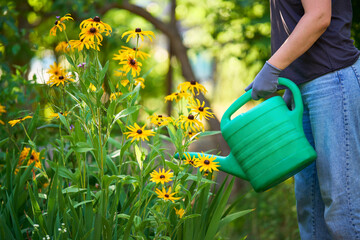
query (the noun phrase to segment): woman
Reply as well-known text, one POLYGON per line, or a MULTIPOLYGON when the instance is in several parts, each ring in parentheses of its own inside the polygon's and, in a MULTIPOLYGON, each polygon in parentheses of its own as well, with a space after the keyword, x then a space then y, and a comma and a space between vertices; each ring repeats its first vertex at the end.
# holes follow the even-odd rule
MULTIPOLYGON (((353 42, 350 38, 350 30, 352 18, 351 0, 270 0, 271 10, 271 21, 272 31, 271 36, 272 56, 265 64, 254 80, 245 90, 253 89, 252 98, 256 100, 267 96, 276 91, 279 76, 291 79, 299 86, 302 94, 304 106, 303 125, 306 136, 317 152, 318 157, 314 163, 306 168, 295 176, 295 191, 300 234, 302 239, 360 239, 360 69, 359 50, 354 47, 353 42)), ((288 98, 290 94, 286 90, 284 98, 288 98)))

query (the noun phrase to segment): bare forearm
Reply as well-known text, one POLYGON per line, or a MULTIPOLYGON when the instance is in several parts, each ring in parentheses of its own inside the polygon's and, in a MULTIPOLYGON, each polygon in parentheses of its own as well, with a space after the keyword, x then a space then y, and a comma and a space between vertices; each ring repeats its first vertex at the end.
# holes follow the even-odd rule
POLYGON ((319 37, 323 34, 330 23, 331 15, 331 0, 302 0, 305 11, 305 13, 298 23, 297 25, 286 41, 283 44, 273 55, 268 61, 272 65, 280 69, 284 69, 288 66, 295 60, 303 54, 316 42, 319 37))

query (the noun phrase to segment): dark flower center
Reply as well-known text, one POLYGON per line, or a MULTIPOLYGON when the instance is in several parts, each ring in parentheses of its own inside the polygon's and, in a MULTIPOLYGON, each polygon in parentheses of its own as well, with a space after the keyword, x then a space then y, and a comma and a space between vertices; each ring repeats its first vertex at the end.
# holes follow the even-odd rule
POLYGON ((203 107, 199 107, 198 110, 202 112, 204 109, 203 107))
POLYGON ((163 195, 167 198, 169 198, 169 195, 167 194, 163 195))
POLYGON ((189 121, 190 120, 194 120, 194 116, 191 114, 189 115, 188 116, 189 121))
POLYGON ((195 80, 191 80, 193 81, 190 81, 191 85, 196 85, 196 81, 195 80))
POLYGON ((175 95, 178 95, 180 93, 175 93, 175 95))
POLYGON ((137 132, 138 134, 142 134, 142 130, 140 129, 138 129, 137 132))
POLYGON ((160 179, 164 179, 166 177, 164 175, 160 175, 160 179))
POLYGON ((160 126, 161 124, 161 122, 156 123, 160 126))
POLYGON ((205 160, 204 163, 204 164, 209 165, 210 163, 210 161, 209 160, 205 160))
POLYGON ((65 77, 61 75, 60 77, 59 75, 59 80, 63 80, 64 78, 65 77))
POLYGON ((92 27, 91 29, 90 27, 90 31, 89 29, 90 33, 94 33, 92 34, 96 33, 97 29, 96 31, 96 28, 92 27))
POLYGON ((137 50, 134 46, 133 50, 136 51, 137 50))
POLYGON ((139 32, 138 33, 142 31, 141 28, 137 28, 136 27, 135 32, 139 32))
POLYGON ((79 41, 83 42, 84 38, 83 38, 79 41))
POLYGON ((190 135, 192 135, 192 132, 190 131, 187 133, 190 135))
POLYGON ((131 65, 135 65, 136 63, 137 62, 133 59, 131 59, 130 62, 131 65))
POLYGON ((35 160, 33 159, 35 158, 32 154, 30 158, 31 160, 35 160))
POLYGON ((204 173, 204 175, 208 175, 209 173, 209 171, 207 169, 204 173))
POLYGON ((57 19, 54 24, 55 25, 57 25, 59 21, 57 19))
POLYGON ((92 19, 96 22, 100 22, 100 17, 98 16, 96 16, 92 19))
POLYGON ((54 74, 57 75, 58 75, 58 71, 55 71, 54 74))
POLYGON ((162 115, 158 115, 158 118, 162 118, 162 115))
POLYGON ((189 162, 192 166, 194 163, 194 161, 193 160, 189 160, 189 162))

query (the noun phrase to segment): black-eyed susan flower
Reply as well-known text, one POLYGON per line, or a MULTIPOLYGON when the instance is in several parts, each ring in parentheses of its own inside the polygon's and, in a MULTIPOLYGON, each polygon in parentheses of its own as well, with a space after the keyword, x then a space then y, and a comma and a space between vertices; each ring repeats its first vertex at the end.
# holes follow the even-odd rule
POLYGON ((148 37, 150 40, 151 41, 152 41, 152 37, 156 38, 155 37, 154 33, 151 31, 142 31, 142 29, 141 28, 137 28, 134 30, 128 31, 123 33, 121 38, 122 38, 127 35, 130 35, 127 38, 126 42, 127 42, 132 38, 137 39, 135 38, 140 37, 144 42, 144 36, 148 37))
POLYGON ((178 87, 179 90, 187 91, 188 90, 192 92, 195 96, 195 89, 197 92, 196 96, 197 95, 201 93, 199 92, 205 93, 203 94, 207 93, 207 91, 205 87, 201 84, 193 80, 191 81, 189 83, 189 81, 179 84, 178 87))
POLYGON ((174 208, 175 209, 175 213, 180 217, 178 218, 182 218, 185 213, 185 210, 182 208, 178 209, 174 208))
MULTIPOLYGON (((135 85, 139 85, 140 83, 141 88, 145 88, 145 84, 144 83, 145 79, 140 77, 134 79, 135 85)), ((129 84, 129 80, 125 79, 120 81, 121 83, 124 87, 127 86, 128 82, 129 84)))
POLYGON ((121 46, 122 49, 118 50, 119 54, 114 54, 114 55, 113 59, 121 61, 127 58, 127 54, 128 55, 136 56, 143 60, 148 58, 150 55, 144 52, 139 50, 139 47, 138 49, 134 48, 130 48, 126 46, 121 46))
POLYGON ((119 96, 123 95, 123 93, 119 91, 120 92, 111 93, 110 96, 110 100, 112 101, 116 100, 119 96))
POLYGON ((27 119, 31 119, 33 117, 31 116, 25 116, 27 117, 20 118, 13 120, 12 120, 8 122, 11 126, 12 127, 16 125, 18 123, 20 123, 27 119))
POLYGON ((147 117, 149 118, 151 123, 160 127, 161 126, 165 126, 169 124, 170 122, 174 122, 173 121, 171 117, 165 117, 164 115, 158 114, 160 115, 156 114, 152 114, 154 115, 147 117))
POLYGON ((0 115, 1 117, 2 113, 6 113, 6 108, 5 110, 6 107, 0 104, 0 115))
MULTIPOLYGON (((35 163, 34 167, 41 169, 40 154, 41 153, 34 151, 36 150, 32 150, 31 153, 30 157, 27 163, 27 166, 31 165, 34 161, 35 163)), ((25 147, 24 148, 21 153, 19 157, 19 160, 17 166, 15 170, 15 174, 17 174, 19 170, 19 167, 22 166, 23 162, 27 157, 29 155, 30 149, 31 148, 25 147)))
POLYGON ((50 88, 51 87, 54 85, 59 86, 61 83, 64 87, 66 82, 74 82, 75 80, 70 77, 73 77, 69 74, 64 73, 66 72, 62 72, 61 75, 57 76, 51 76, 47 84, 50 84, 50 88))
POLYGON ((172 201, 174 204, 174 200, 177 200, 181 198, 179 197, 172 197, 178 192, 173 192, 172 194, 171 189, 171 188, 170 186, 168 192, 163 186, 162 190, 158 189, 155 190, 157 191, 155 191, 158 196, 158 198, 168 201, 172 201))
POLYGON ((142 63, 138 62, 133 56, 129 55, 128 55, 126 60, 119 63, 120 65, 122 64, 124 65, 123 69, 125 72, 125 74, 128 74, 131 70, 131 73, 134 78, 138 76, 140 74, 142 63))
MULTIPOLYGON (((53 113, 49 115, 50 118, 54 118, 59 119, 59 117, 58 113, 54 113, 56 112, 53 113)), ((58 112, 65 117, 70 113, 66 111, 64 112, 58 112)))
POLYGON ((57 28, 61 32, 66 29, 66 25, 62 22, 69 20, 74 20, 71 16, 71 14, 66 14, 65 16, 61 18, 59 17, 56 18, 60 18, 56 20, 54 24, 55 24, 50 30, 50 35, 56 36, 57 28))
POLYGON ((191 111, 198 114, 201 121, 204 118, 208 120, 210 118, 214 118, 214 114, 209 111, 211 109, 208 107, 204 107, 205 103, 205 101, 204 100, 201 104, 200 101, 197 99, 193 100, 192 99, 190 107, 191 111))
POLYGON ((169 171, 171 171, 172 170, 165 171, 164 167, 162 170, 160 168, 158 172, 155 170, 151 173, 150 172, 151 179, 149 180, 156 183, 160 183, 164 184, 168 182, 172 181, 173 173, 169 171))
POLYGON ((140 140, 140 139, 144 141, 145 140, 149 141, 148 136, 154 136, 155 134, 156 133, 151 130, 145 130, 146 124, 141 128, 135 123, 134 122, 134 126, 127 126, 127 128, 131 131, 125 133, 127 136, 127 138, 131 137, 132 139, 131 143, 132 142, 135 140, 140 140))
POLYGON ((69 41, 69 45, 70 45, 72 50, 78 49, 76 50, 81 51, 86 47, 86 49, 90 49, 90 48, 94 49, 98 51, 100 51, 99 45, 100 46, 102 46, 100 42, 98 42, 96 46, 95 42, 91 41, 88 39, 84 40, 86 39, 83 38, 79 40, 71 40, 69 41))
POLYGON ((112 31, 112 30, 111 26, 101 21, 100 17, 98 16, 93 17, 95 18, 89 18, 85 20, 83 20, 80 24, 80 29, 86 28, 88 27, 95 26, 99 28, 104 32, 105 32, 106 36, 110 35, 112 31))
POLYGON ((90 82, 89 89, 90 91, 95 92, 97 90, 95 86, 91 83, 90 82))
POLYGON ((180 124, 181 128, 187 131, 189 130, 198 131, 204 131, 204 127, 203 123, 196 119, 193 114, 189 114, 188 116, 182 115, 179 117, 178 122, 180 122, 180 124))
POLYGON ((64 70, 63 69, 60 65, 61 64, 57 64, 55 61, 53 65, 50 65, 50 69, 46 72, 48 73, 52 76, 58 76, 62 75, 64 70))
POLYGON ((200 154, 199 152, 198 157, 198 159, 195 164, 196 167, 200 167, 200 171, 207 171, 212 172, 213 170, 216 171, 220 171, 216 168, 219 167, 218 162, 214 162, 214 161, 216 158, 215 156, 211 155, 212 156, 203 154, 205 153, 200 154))
POLYGON ((71 48, 70 47, 69 43, 65 42, 67 41, 62 41, 55 47, 55 51, 58 52, 62 52, 66 53, 70 51, 71 48))
POLYGON ((190 138, 190 139, 194 137, 194 139, 198 139, 198 133, 200 133, 196 131, 192 131, 191 129, 186 132, 186 136, 190 138))
POLYGON ((182 90, 183 91, 177 92, 171 93, 171 94, 164 97, 165 101, 165 102, 170 101, 175 101, 177 102, 184 98, 185 99, 187 99, 191 98, 191 95, 188 93, 182 90))
POLYGON ((196 160, 197 162, 197 158, 194 156, 192 156, 188 153, 184 153, 185 159, 185 164, 195 166, 196 160))
POLYGON ((96 26, 88 26, 87 28, 83 28, 81 31, 81 32, 79 36, 81 40, 82 38, 84 42, 85 41, 101 43, 101 42, 103 39, 103 37, 101 33, 103 33, 103 30, 96 26))

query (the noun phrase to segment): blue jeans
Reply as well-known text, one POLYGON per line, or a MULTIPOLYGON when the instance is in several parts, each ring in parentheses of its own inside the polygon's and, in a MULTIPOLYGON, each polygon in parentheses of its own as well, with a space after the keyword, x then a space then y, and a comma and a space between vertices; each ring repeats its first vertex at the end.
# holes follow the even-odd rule
POLYGON ((333 239, 340 239, 349 240, 360 239, 360 59, 354 65, 322 76, 299 86, 302 94, 304 106, 303 125, 306 137, 314 147, 318 155, 316 161, 295 176, 295 192, 297 204, 298 220, 301 239, 307 240, 312 239, 320 240, 333 239))

